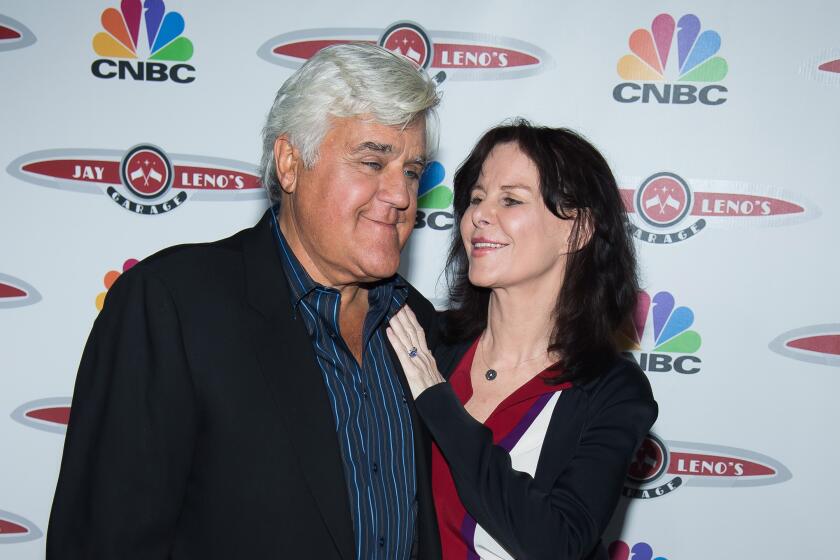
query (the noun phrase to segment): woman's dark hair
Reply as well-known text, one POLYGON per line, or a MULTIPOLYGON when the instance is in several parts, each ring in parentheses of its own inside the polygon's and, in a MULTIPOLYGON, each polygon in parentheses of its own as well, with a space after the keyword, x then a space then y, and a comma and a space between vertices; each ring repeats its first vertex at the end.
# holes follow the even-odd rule
MULTIPOLYGON (((532 160, 539 172, 541 194, 546 207, 560 219, 573 221, 563 281, 554 309, 554 324, 548 351, 561 357, 553 369, 557 374, 546 378, 547 383, 584 380, 598 376, 619 351, 617 343, 619 332, 628 324, 636 303, 638 284, 634 246, 627 228, 627 215, 614 177, 606 161, 596 148, 573 130, 535 126, 520 118, 509 125, 498 126, 486 132, 457 171, 454 178, 454 221, 459 224, 470 203, 471 192, 491 151, 499 144, 514 143, 532 160)), ((466 251, 456 227, 447 262, 451 309, 444 315, 444 336, 451 342, 473 339, 486 329, 490 289, 473 286, 468 279, 469 264, 466 251)))

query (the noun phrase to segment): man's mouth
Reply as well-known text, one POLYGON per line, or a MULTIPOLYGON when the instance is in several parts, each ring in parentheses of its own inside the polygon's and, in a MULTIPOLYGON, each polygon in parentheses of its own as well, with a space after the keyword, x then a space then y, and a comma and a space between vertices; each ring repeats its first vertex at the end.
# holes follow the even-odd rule
POLYGON ((369 221, 382 225, 387 226, 394 227, 398 224, 402 223, 406 220, 400 218, 394 219, 378 219, 367 216, 362 215, 361 217, 369 221))

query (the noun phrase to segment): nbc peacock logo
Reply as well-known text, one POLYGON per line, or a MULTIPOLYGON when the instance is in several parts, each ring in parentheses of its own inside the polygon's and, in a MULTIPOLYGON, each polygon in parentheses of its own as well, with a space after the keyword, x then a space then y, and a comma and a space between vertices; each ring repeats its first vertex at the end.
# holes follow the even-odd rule
POLYGON ((650 102, 681 105, 699 103, 706 105, 722 105, 726 100, 727 88, 717 83, 725 78, 729 69, 726 59, 716 55, 721 47, 721 35, 712 29, 703 30, 700 19, 695 14, 686 14, 676 20, 669 14, 663 13, 655 16, 649 29, 638 29, 632 32, 629 38, 630 53, 621 57, 617 66, 619 76, 627 81, 617 84, 613 90, 613 98, 620 103, 650 102))
POLYGON ((646 542, 638 542, 632 545, 622 540, 616 540, 611 543, 608 549, 609 560, 668 560, 667 558, 659 555, 654 556, 653 547, 646 542))
POLYGON ((121 267, 121 271, 114 270, 110 270, 103 276, 103 284, 105 288, 105 291, 98 293, 95 299, 95 305, 97 310, 100 311, 103 309, 107 293, 116 281, 122 274, 135 266, 139 261, 136 259, 130 258, 125 261, 121 267))
POLYGON ((183 35, 185 28, 185 21, 181 13, 174 11, 167 12, 164 0, 121 0, 120 9, 109 7, 102 12, 100 19, 103 30, 95 35, 92 42, 93 50, 102 57, 92 62, 91 71, 96 78, 159 82, 170 81, 182 84, 194 82, 195 67, 185 63, 192 58, 194 50, 192 41, 183 35))
POLYGON ((442 231, 451 229, 453 225, 453 216, 451 209, 453 198, 453 192, 449 187, 443 184, 446 172, 444 167, 439 161, 432 161, 426 167, 420 179, 418 195, 418 209, 415 224, 415 229, 428 227, 434 230, 442 231))
POLYGON ((694 354, 700 349, 702 341, 700 335, 695 331, 689 329, 694 325, 695 316, 693 310, 685 306, 676 306, 674 295, 666 291, 660 291, 651 298, 645 290, 638 294, 638 301, 633 320, 633 329, 627 338, 627 345, 630 349, 626 354, 634 359, 643 370, 649 373, 666 373, 695 374, 700 372, 701 359, 694 354))

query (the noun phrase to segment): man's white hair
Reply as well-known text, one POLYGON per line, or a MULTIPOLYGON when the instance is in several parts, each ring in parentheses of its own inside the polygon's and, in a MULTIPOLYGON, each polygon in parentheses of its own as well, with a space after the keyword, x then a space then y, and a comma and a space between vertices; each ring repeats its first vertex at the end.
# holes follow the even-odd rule
POLYGON ((285 134, 291 143, 300 153, 305 167, 310 168, 316 163, 320 145, 331 125, 329 117, 349 117, 368 115, 382 125, 406 127, 422 117, 425 121, 427 156, 436 151, 438 138, 438 121, 435 109, 440 100, 433 80, 406 58, 376 45, 365 43, 344 43, 323 48, 286 80, 278 92, 271 108, 262 134, 263 150, 260 169, 262 181, 273 204, 280 201, 281 191, 275 168, 273 150, 277 138, 285 134))

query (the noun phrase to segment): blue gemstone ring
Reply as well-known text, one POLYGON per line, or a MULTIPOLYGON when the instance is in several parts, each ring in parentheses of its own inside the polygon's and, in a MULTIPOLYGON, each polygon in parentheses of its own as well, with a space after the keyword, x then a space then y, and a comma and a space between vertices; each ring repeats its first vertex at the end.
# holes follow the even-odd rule
POLYGON ((407 355, 411 358, 415 358, 417 356, 418 352, 416 347, 412 346, 409 351, 407 355))

